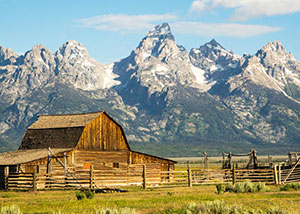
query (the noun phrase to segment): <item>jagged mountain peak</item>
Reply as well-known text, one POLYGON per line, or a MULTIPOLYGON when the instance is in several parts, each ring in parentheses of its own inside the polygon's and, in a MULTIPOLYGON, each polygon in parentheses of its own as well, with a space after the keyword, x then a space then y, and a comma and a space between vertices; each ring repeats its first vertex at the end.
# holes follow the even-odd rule
POLYGON ((74 40, 70 40, 68 41, 62 45, 56 53, 56 55, 57 57, 67 59, 73 61, 78 59, 79 58, 85 58, 89 56, 88 53, 87 49, 80 43, 74 40))
POLYGON ((207 52, 212 52, 210 51, 219 52, 228 52, 223 46, 214 39, 211 40, 211 41, 204 44, 205 45, 200 46, 199 50, 205 54, 207 52))
POLYGON ((44 49, 48 50, 47 47, 43 46, 45 45, 40 44, 36 44, 32 47, 31 51, 37 50, 41 50, 44 49))
POLYGON ((61 49, 62 48, 73 48, 86 49, 81 43, 75 40, 70 40, 66 42, 62 45, 61 49))
POLYGON ((168 39, 175 40, 173 34, 171 33, 171 29, 168 23, 161 23, 163 24, 156 25, 153 29, 148 32, 147 37, 158 37, 160 39, 168 39))
POLYGON ((190 50, 189 56, 191 61, 193 65, 202 69, 206 71, 211 75, 216 71, 223 71, 227 68, 231 70, 231 69, 235 69, 238 63, 238 61, 240 57, 236 55, 234 55, 232 51, 228 51, 214 39, 210 40, 212 41, 206 43, 198 48, 194 48, 190 50))
POLYGON ((8 48, 5 47, 0 45, 0 56, 7 55, 16 55, 17 57, 17 55, 12 49, 8 48))
POLYGON ((261 48, 262 49, 257 52, 261 52, 259 51, 266 53, 271 52, 275 52, 279 54, 286 55, 287 53, 286 49, 284 47, 280 41, 275 40, 275 41, 267 43, 266 45, 261 48))
POLYGON ((295 61, 295 60, 292 54, 287 52, 286 50, 280 41, 272 41, 274 42, 270 42, 264 46, 259 50, 258 49, 257 53, 254 55, 259 58, 261 63, 265 66, 268 67, 268 66, 279 65, 279 64, 284 65, 289 61, 295 61))
POLYGON ((18 58, 18 56, 12 49, 8 48, 6 48, 0 45, 0 65, 5 66, 3 65, 11 64, 15 63, 17 58, 18 58))
POLYGON ((163 23, 156 26, 151 30, 147 34, 140 42, 137 48, 135 48, 130 57, 132 59, 138 63, 141 62, 147 62, 150 60, 157 59, 166 63, 171 59, 181 57, 186 58, 187 55, 186 50, 177 45, 175 41, 174 36, 172 35, 170 27, 168 23, 163 23), (186 56, 181 56, 185 54, 186 56))
POLYGON ((52 65, 53 64, 55 64, 54 59, 54 54, 47 48, 44 45, 40 44, 36 44, 38 45, 34 45, 31 50, 27 51, 24 55, 24 62, 28 64, 30 66, 32 63, 37 64, 41 64, 45 63, 48 64, 50 60, 52 65))
POLYGON ((210 48, 215 49, 216 48, 225 50, 225 49, 221 44, 220 46, 220 42, 219 44, 215 39, 212 39, 212 40, 204 45, 205 46, 209 47, 210 48))

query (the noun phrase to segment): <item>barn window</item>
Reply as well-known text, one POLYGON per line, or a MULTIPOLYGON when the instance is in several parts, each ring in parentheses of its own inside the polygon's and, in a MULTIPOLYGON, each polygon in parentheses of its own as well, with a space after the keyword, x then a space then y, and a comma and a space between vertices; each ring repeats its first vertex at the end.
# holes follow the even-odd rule
POLYGON ((84 169, 90 169, 91 163, 87 162, 88 163, 84 163, 84 169))
POLYGON ((113 163, 113 167, 115 168, 119 168, 119 163, 113 163))

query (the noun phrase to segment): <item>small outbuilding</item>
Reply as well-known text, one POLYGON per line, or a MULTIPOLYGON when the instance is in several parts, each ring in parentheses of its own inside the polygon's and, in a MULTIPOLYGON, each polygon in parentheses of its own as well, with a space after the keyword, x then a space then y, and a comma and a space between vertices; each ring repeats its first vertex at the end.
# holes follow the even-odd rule
POLYGON ((140 182, 140 176, 139 172, 146 169, 162 173, 158 178, 167 181, 170 179, 170 174, 163 176, 163 172, 173 170, 176 162, 171 160, 142 153, 131 150, 123 129, 116 121, 104 112, 63 115, 47 115, 39 116, 37 121, 28 128, 21 143, 18 150, 0 154, 0 189, 13 187, 26 186, 26 182, 20 182, 20 175, 25 176, 27 174, 33 173, 40 189, 57 186, 60 187, 82 187, 85 183, 90 186, 129 185, 140 182))

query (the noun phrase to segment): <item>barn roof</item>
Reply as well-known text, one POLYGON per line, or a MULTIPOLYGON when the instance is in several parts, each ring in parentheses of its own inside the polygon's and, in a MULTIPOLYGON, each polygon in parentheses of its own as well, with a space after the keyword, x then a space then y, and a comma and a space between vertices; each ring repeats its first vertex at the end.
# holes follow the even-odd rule
POLYGON ((29 129, 46 129, 57 128, 78 127, 84 127, 87 125, 94 119, 103 112, 96 112, 94 113, 73 114, 65 115, 43 115, 39 116, 37 121, 28 128, 29 129))
MULTIPOLYGON (((15 165, 23 163, 32 162, 30 161, 38 160, 44 158, 48 156, 48 149, 29 149, 27 150, 20 150, 3 153, 0 154, 0 165, 15 165)), ((54 148, 50 150, 52 150, 54 154, 56 154, 72 150, 72 148, 62 148, 56 149, 54 148)))

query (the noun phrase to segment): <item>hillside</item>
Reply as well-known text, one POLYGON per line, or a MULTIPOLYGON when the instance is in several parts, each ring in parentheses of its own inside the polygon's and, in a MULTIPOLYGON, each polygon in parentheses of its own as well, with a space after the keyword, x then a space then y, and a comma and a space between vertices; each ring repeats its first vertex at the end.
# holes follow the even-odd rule
POLYGON ((217 155, 223 151, 244 152, 254 147, 261 154, 285 154, 291 150, 298 150, 300 135, 300 62, 287 52, 279 41, 270 42, 252 55, 239 56, 227 50, 214 39, 198 48, 194 48, 189 51, 177 44, 168 24, 164 23, 150 30, 128 57, 109 65, 102 64, 90 57, 85 47, 77 41, 67 41, 57 52, 53 53, 42 45, 36 45, 23 55, 18 55, 8 48, 0 47, 0 150, 5 151, 17 148, 27 127, 36 121, 38 115, 51 114, 89 112, 105 110, 123 126, 132 147, 140 151, 165 156, 200 156, 204 150, 210 155, 217 155))

